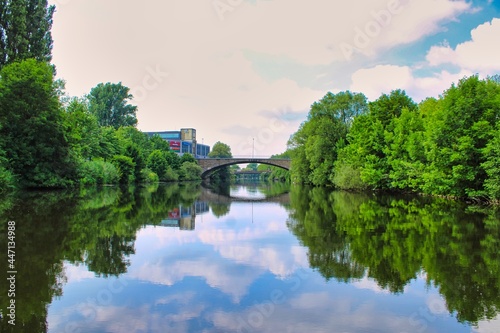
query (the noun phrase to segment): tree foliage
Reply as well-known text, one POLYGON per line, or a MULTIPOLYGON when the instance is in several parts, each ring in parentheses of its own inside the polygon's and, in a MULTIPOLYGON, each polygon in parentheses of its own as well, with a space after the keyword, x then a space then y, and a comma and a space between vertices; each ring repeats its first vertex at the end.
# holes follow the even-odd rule
POLYGON ((344 146, 347 133, 355 116, 363 115, 367 109, 366 97, 364 95, 347 91, 338 94, 328 93, 319 101, 312 105, 306 122, 302 123, 299 129, 290 139, 288 144, 292 159, 291 177, 295 182, 310 183, 316 185, 324 185, 331 184, 334 178, 334 163, 338 157, 339 149, 344 146))
POLYGON ((116 84, 107 82, 109 83, 99 83, 96 87, 92 88, 88 96, 90 112, 96 117, 100 126, 110 126, 116 128, 127 126, 135 126, 137 123, 136 113, 137 111, 137 107, 127 103, 134 97, 129 92, 129 88, 122 85, 121 82, 116 84))
POLYGON ((70 144, 67 138, 67 132, 63 125, 65 117, 54 87, 53 73, 51 65, 31 59, 5 66, 0 73, 0 121, 1 125, 0 134, 2 138, 2 148, 9 163, 9 168, 24 186, 33 187, 56 187, 65 186, 75 180, 76 172, 75 162, 70 151, 70 144))
POLYGON ((226 144, 219 141, 215 143, 207 157, 214 158, 230 158, 232 157, 231 148, 226 144))
POLYGON ((0 3, 0 69, 7 64, 32 58, 42 62, 50 62, 52 58, 51 54, 53 41, 51 36, 52 18, 55 11, 55 5, 48 6, 48 0, 2 0, 0 3))
MULTIPOLYGON (((230 146, 222 142, 218 141, 213 146, 208 156, 210 158, 231 158, 232 156, 231 150, 230 146)), ((228 183, 231 179, 231 173, 229 167, 224 167, 219 169, 210 175, 210 179, 215 183, 228 183)))

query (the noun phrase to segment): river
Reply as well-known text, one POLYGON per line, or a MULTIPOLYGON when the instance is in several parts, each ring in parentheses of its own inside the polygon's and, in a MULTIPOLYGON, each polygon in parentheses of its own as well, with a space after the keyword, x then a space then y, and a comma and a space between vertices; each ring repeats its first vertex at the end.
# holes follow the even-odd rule
POLYGON ((195 332, 278 332, 293 333, 316 332, 363 333, 386 332, 500 332, 500 213, 490 207, 476 207, 436 198, 358 194, 280 184, 266 185, 233 185, 229 187, 208 189, 197 184, 176 184, 129 188, 108 187, 75 191, 27 192, 4 198, 0 204, 0 232, 8 235, 8 221, 15 223, 15 297, 6 297, 10 287, 6 236, 0 238, 2 267, 0 332, 100 333, 195 332), (8 322, 10 298, 15 300, 15 327, 8 322))

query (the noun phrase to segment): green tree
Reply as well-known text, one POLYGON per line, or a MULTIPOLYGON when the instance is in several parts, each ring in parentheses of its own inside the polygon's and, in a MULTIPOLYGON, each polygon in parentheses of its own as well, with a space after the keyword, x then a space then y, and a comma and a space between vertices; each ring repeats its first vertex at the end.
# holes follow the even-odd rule
POLYGON ((181 164, 184 164, 186 162, 190 162, 198 164, 196 159, 193 155, 188 153, 185 153, 181 156, 180 160, 181 164))
POLYGON ((74 154, 81 159, 88 160, 99 155, 99 141, 101 132, 95 116, 89 112, 86 100, 78 98, 72 98, 69 102, 66 108, 66 112, 65 123, 68 128, 68 139, 74 154))
POLYGON ((199 180, 201 179, 202 169, 196 162, 184 162, 181 167, 180 172, 182 176, 179 180, 185 180, 190 181, 195 180, 199 180))
POLYGON ((484 188, 484 183, 488 176, 486 170, 481 166, 487 159, 484 154, 484 149, 494 137, 496 131, 495 127, 500 116, 500 84, 492 79, 480 80, 476 75, 461 80, 446 91, 436 105, 435 109, 425 118, 426 136, 425 145, 427 158, 430 163, 423 174, 424 183, 421 188, 425 193, 441 195, 450 195, 458 197, 478 197, 488 195, 484 188))
POLYGON ((181 159, 178 154, 171 150, 164 152, 165 157, 169 166, 174 170, 177 171, 180 169, 181 165, 181 159))
POLYGON ((128 184, 133 176, 134 176, 135 164, 132 158, 122 155, 116 155, 113 159, 113 164, 118 168, 120 176, 119 181, 122 184, 128 184))
POLYGON ((134 164, 134 169, 133 174, 135 182, 142 182, 143 180, 142 170, 146 167, 146 162, 143 153, 135 143, 129 143, 126 147, 125 152, 125 156, 130 157, 132 160, 134 164))
POLYGON ((156 150, 169 151, 170 149, 169 143, 165 140, 160 137, 160 136, 156 134, 149 138, 149 140, 151 147, 152 150, 156 150))
POLYGON ((338 152, 345 144, 345 138, 355 116, 364 114, 367 110, 366 97, 361 94, 354 94, 348 91, 335 94, 329 92, 319 101, 312 105, 306 122, 302 124, 297 132, 293 134, 288 143, 288 148, 292 156, 291 176, 294 181, 319 185, 326 185, 331 184, 335 176, 334 171, 334 164, 338 157, 338 152))
POLYGON ((257 171, 257 170, 259 166, 257 163, 250 163, 247 165, 247 169, 255 171, 257 171))
POLYGON ((394 119, 394 132, 386 132, 386 137, 387 145, 385 151, 388 165, 391 170, 389 177, 391 181, 390 186, 392 188, 404 190, 411 190, 418 191, 420 186, 423 172, 427 162, 425 154, 424 143, 425 138, 424 129, 424 121, 420 113, 415 111, 411 111, 407 108, 404 108, 399 118, 394 119))
POLYGON ((365 95, 361 93, 353 93, 349 91, 346 91, 335 94, 328 92, 320 101, 312 103, 309 118, 312 118, 324 115, 333 116, 340 120, 341 122, 349 127, 355 117, 362 114, 366 113, 368 109, 367 99, 365 95))
POLYGON ((165 180, 165 175, 167 170, 168 164, 166 157, 164 152, 160 150, 154 150, 149 156, 147 162, 147 167, 157 174, 160 180, 165 180))
MULTIPOLYGON (((230 146, 219 141, 214 144, 208 156, 210 158, 231 158, 232 156, 231 150, 230 146)), ((229 167, 224 167, 219 169, 210 175, 211 180, 216 183, 225 183, 230 182, 231 178, 231 173, 229 167)))
POLYGON ((116 128, 124 126, 135 126, 137 123, 136 113, 137 111, 137 107, 127 103, 134 97, 129 92, 129 88, 124 86, 120 83, 114 84, 109 82, 105 84, 99 83, 96 87, 92 88, 88 96, 90 112, 95 115, 100 126, 110 126, 116 128))
POLYGON ((487 179, 485 181, 484 186, 488 196, 492 199, 498 202, 500 199, 500 122, 498 122, 497 127, 496 133, 494 135, 493 140, 489 141, 483 152, 486 161, 482 163, 481 166, 485 171, 487 175, 487 179))
POLYGON ((391 187, 390 179, 391 169, 391 164, 387 157, 390 152, 389 146, 394 137, 395 120, 407 109, 411 112, 416 112, 417 105, 402 90, 395 90, 388 95, 384 94, 375 101, 370 103, 368 114, 356 117, 347 138, 348 145, 344 147, 339 154, 340 158, 335 167, 338 176, 333 178, 335 185, 343 189, 356 188, 387 189, 391 187))
POLYGON ((52 57, 51 53, 53 41, 51 36, 52 18, 55 11, 55 5, 48 6, 48 0, 1 0, 0 5, 0 68, 10 63, 31 58, 44 62, 50 62, 52 57))
POLYGON ((94 153, 94 157, 103 158, 104 160, 111 161, 114 155, 119 155, 124 153, 121 145, 120 140, 117 136, 116 130, 112 127, 99 127, 99 145, 95 154, 94 153))
POLYGON ((9 161, 9 167, 19 179, 24 187, 57 187, 69 185, 76 177, 76 164, 70 153, 70 146, 64 124, 65 116, 54 87, 53 72, 50 65, 31 59, 4 66, 0 72, 0 122, 3 126, 0 130, 0 135, 3 139, 3 148, 6 157, 9 161))
POLYGON ((230 158, 232 157, 231 148, 226 144, 219 141, 215 143, 207 157, 214 158, 230 158))

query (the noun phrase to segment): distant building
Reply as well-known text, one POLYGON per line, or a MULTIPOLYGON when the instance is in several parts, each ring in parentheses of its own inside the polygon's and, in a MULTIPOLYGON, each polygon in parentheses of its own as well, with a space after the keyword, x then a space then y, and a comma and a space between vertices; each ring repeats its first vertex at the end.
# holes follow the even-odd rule
POLYGON ((205 145, 197 143, 196 138, 196 129, 190 128, 184 128, 179 131, 166 131, 150 132, 146 132, 150 137, 156 135, 168 142, 171 150, 181 155, 185 153, 191 154, 197 158, 202 158, 207 157, 210 151, 210 146, 205 145))

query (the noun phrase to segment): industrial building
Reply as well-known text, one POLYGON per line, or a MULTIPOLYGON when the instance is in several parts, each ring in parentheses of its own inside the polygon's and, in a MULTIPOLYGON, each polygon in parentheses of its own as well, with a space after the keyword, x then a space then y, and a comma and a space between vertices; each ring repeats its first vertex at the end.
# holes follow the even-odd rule
POLYGON ((210 146, 205 145, 197 143, 196 138, 196 129, 190 128, 184 128, 178 131, 168 131, 150 132, 146 132, 150 137, 156 135, 168 142, 171 150, 181 155, 185 153, 189 153, 198 158, 202 158, 207 157, 210 151, 210 146))

